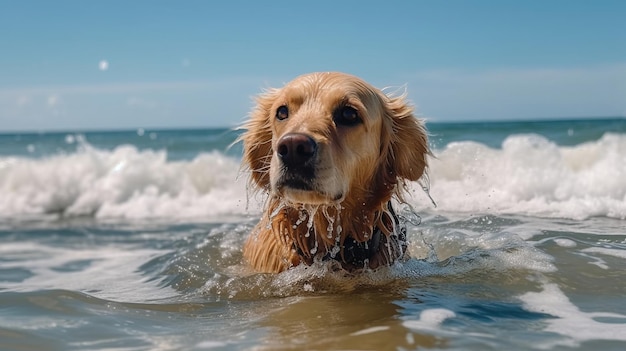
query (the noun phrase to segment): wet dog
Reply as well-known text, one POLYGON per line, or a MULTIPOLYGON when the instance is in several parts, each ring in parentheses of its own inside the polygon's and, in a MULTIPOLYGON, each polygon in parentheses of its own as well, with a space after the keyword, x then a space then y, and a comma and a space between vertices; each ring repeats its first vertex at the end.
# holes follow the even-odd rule
POLYGON ((388 265, 404 257, 406 250, 406 231, 398 220, 391 203, 392 196, 401 202, 406 181, 416 181, 425 173, 429 151, 426 132, 421 121, 414 117, 412 108, 403 96, 390 97, 354 75, 332 72, 302 75, 279 89, 272 89, 259 96, 241 137, 244 145, 243 163, 250 171, 251 186, 269 193, 264 215, 247 240, 244 249, 244 257, 255 270, 261 272, 278 272, 300 264, 311 264, 317 259, 338 261, 344 269, 351 271, 388 265))

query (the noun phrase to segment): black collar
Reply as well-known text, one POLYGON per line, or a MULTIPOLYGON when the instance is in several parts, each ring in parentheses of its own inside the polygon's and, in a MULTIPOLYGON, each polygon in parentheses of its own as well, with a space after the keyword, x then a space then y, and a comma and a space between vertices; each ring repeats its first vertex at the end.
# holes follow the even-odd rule
MULTIPOLYGON (((388 242, 387 238, 380 228, 375 227, 371 237, 367 242, 359 242, 350 236, 346 237, 341 248, 342 253, 334 254, 328 253, 321 259, 324 261, 333 259, 341 262, 344 268, 356 269, 365 267, 374 255, 379 251, 380 245, 388 242)), ((406 228, 400 225, 400 221, 389 201, 387 207, 393 219, 395 227, 398 228, 397 233, 397 239, 403 246, 406 241, 406 228)), ((304 258, 305 256, 301 249, 297 248, 298 254, 304 258)))

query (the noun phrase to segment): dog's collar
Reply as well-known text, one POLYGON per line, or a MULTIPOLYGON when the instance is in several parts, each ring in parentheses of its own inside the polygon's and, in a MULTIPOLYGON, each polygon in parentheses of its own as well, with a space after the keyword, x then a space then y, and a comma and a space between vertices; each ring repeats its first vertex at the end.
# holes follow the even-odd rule
MULTIPOLYGON (((350 236, 346 237, 341 247, 342 254, 334 254, 328 253, 321 259, 325 261, 333 259, 341 262, 344 267, 352 269, 364 268, 367 264, 374 256, 379 251, 381 243, 389 245, 389 240, 379 227, 375 227, 369 240, 364 242, 359 242, 350 236)), ((387 207, 397 229, 397 240, 401 243, 406 243, 406 228, 400 225, 400 221, 389 201, 387 207)), ((305 257, 304 252, 298 247, 297 252, 301 257, 305 257)), ((404 246, 406 244, 400 244, 404 246)))
MULTIPOLYGON (((380 228, 376 227, 373 231, 372 236, 367 242, 359 242, 350 237, 345 237, 343 245, 343 256, 340 260, 348 266, 351 267, 365 267, 366 263, 374 256, 379 249, 382 233, 380 228)), ((329 254, 328 254, 323 258, 326 260, 330 259, 329 254)))

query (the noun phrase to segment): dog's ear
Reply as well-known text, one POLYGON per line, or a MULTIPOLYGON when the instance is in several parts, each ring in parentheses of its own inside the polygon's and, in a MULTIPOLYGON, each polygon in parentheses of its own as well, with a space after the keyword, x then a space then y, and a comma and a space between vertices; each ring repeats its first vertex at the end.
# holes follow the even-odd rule
POLYGON ((245 164, 249 169, 251 173, 251 180, 260 188, 265 189, 269 189, 269 169, 273 151, 272 150, 271 109, 279 90, 275 89, 271 89, 256 97, 256 104, 250 114, 249 120, 242 128, 246 130, 241 137, 244 147, 243 160, 245 164))
POLYGON ((387 160, 388 167, 390 167, 397 176, 412 181, 417 181, 424 173, 427 166, 427 157, 430 153, 428 145, 428 137, 421 121, 416 118, 413 113, 413 107, 407 103, 404 95, 396 97, 385 97, 385 124, 388 135, 382 137, 388 141, 387 160))

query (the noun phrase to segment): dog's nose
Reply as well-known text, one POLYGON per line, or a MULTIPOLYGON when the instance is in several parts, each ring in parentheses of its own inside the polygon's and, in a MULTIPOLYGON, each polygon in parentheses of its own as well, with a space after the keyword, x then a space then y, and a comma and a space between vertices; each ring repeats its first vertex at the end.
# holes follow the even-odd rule
POLYGON ((307 135, 299 133, 292 133, 284 135, 278 142, 277 147, 277 154, 286 166, 292 166, 292 167, 305 165, 315 155, 317 148, 317 143, 312 138, 307 135))

